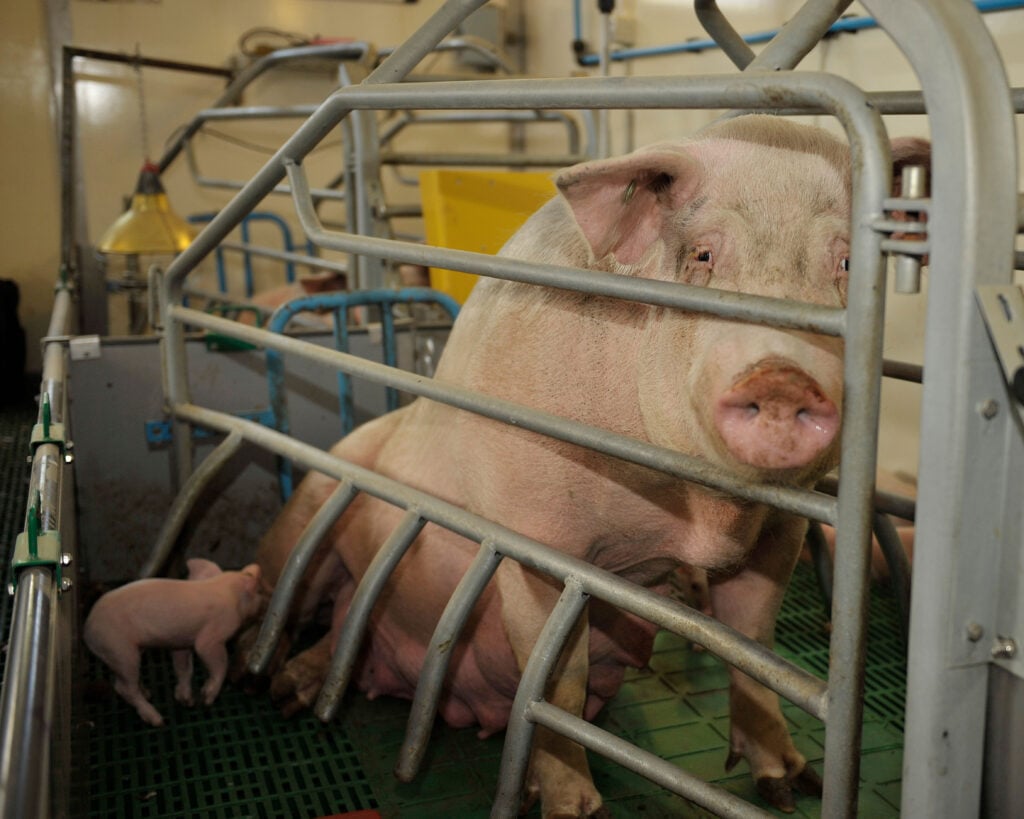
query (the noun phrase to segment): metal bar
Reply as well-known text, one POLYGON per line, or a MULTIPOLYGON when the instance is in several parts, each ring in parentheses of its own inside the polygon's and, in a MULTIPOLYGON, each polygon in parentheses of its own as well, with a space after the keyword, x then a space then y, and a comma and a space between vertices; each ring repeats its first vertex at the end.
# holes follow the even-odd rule
POLYGON ((235 72, 230 69, 223 67, 147 57, 135 54, 122 53, 68 46, 64 48, 73 57, 111 62, 143 67, 165 69, 188 73, 196 73, 217 76, 230 79, 235 76, 235 72))
POLYGON ((342 273, 347 273, 347 263, 334 261, 315 256, 293 252, 276 250, 271 248, 248 246, 238 243, 225 241, 219 246, 226 250, 248 252, 255 256, 263 257, 307 266, 311 268, 332 271, 342 273))
POLYGON ((50 816, 50 747, 55 685, 55 653, 57 610, 57 592, 54 575, 47 569, 36 567, 22 570, 15 592, 6 666, 0 700, 2 712, 0 719, 0 815, 14 817, 35 817, 46 819, 50 816))
POLYGON ((923 367, 920 365, 887 359, 883 360, 883 374, 884 376, 906 381, 919 383, 923 383, 923 367))
POLYGON ((501 761, 497 794, 492 806, 491 818, 518 816, 533 739, 534 723, 528 716, 530 705, 543 699, 548 679, 588 601, 589 597, 576 577, 569 576, 557 603, 547 618, 520 679, 509 717, 501 761))
POLYGON ((265 672, 287 622, 290 609, 303 575, 321 543, 333 525, 357 496, 358 490, 349 482, 343 480, 313 516, 299 537, 276 584, 271 600, 261 625, 257 639, 250 652, 248 666, 252 674, 261 674, 265 672))
POLYGON ((802 303, 678 283, 646 279, 591 270, 539 264, 474 252, 430 247, 374 237, 330 232, 323 229, 307 195, 305 175, 301 166, 289 162, 285 165, 296 196, 296 210, 306 235, 321 247, 388 258, 394 261, 464 271, 507 280, 543 285, 596 295, 616 297, 649 304, 699 311, 725 318, 762 323, 836 336, 844 334, 845 314, 842 309, 802 303))
POLYGON ((381 144, 385 145, 404 129, 412 126, 438 124, 443 125, 502 122, 517 124, 544 123, 552 124, 559 123, 567 128, 568 151, 569 155, 580 155, 580 140, 578 122, 562 112, 525 110, 521 111, 483 112, 477 111, 453 111, 435 114, 423 113, 403 112, 400 118, 381 130, 381 144))
POLYGON ((214 429, 241 431, 247 440, 297 462, 311 470, 352 482, 358 489, 402 509, 414 509, 420 516, 478 544, 490 539, 504 556, 559 579, 572 576, 580 579, 589 594, 703 646, 728 663, 775 690, 802 709, 824 721, 828 710, 826 684, 758 643, 692 608, 530 539, 465 510, 256 423, 190 404, 177 406, 173 412, 190 422, 214 429))
POLYGON ((702 460, 631 438, 445 383, 395 369, 345 353, 327 349, 296 339, 247 326, 188 308, 171 307, 169 316, 176 321, 228 334, 256 345, 316 361, 377 383, 454 406, 659 470, 683 479, 724 490, 736 495, 825 522, 835 523, 835 498, 788 487, 764 484, 749 484, 702 460))
POLYGON ((317 717, 324 721, 333 719, 349 681, 370 617, 372 609, 399 562, 427 522, 416 509, 409 509, 399 524, 374 556, 354 594, 337 640, 328 670, 314 709, 317 717))
POLYGON ((754 52, 743 38, 729 22, 717 6, 716 0, 695 0, 694 5, 695 11, 699 21, 705 30, 732 61, 741 71, 745 69, 755 57, 754 52))
POLYGON ((403 742, 395 769, 396 778, 408 783, 416 776, 428 743, 430 732, 433 726, 445 676, 456 644, 473 608, 503 558, 492 541, 484 540, 472 564, 460 581, 444 610, 433 632, 420 673, 403 742))
POLYGON ((240 433, 233 431, 205 458, 191 475, 175 498, 162 524, 152 550, 140 571, 140 578, 148 578, 157 576, 168 560, 186 519, 205 488, 227 462, 240 449, 243 439, 240 433))
POLYGON ((529 703, 527 711, 527 719, 557 732, 622 766, 712 812, 719 817, 733 817, 737 819, 766 818, 776 815, 757 808, 746 800, 720 787, 713 785, 667 761, 544 701, 529 703))
POLYGON ((490 166, 502 166, 514 168, 533 167, 551 167, 560 168, 592 158, 582 153, 560 155, 524 154, 474 154, 399 152, 384 151, 380 158, 382 164, 391 165, 425 166, 446 165, 461 167, 490 166))

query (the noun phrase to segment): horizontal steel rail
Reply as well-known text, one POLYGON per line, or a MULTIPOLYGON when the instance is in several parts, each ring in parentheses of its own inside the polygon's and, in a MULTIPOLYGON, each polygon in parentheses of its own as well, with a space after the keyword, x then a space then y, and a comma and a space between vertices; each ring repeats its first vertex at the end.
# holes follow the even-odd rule
POLYGON ((507 401, 390 367, 349 354, 317 346, 299 339, 273 333, 189 308, 170 307, 168 316, 174 321, 224 334, 263 347, 323 364, 369 381, 453 406, 658 470, 682 479, 713 487, 747 499, 832 524, 836 523, 835 498, 782 486, 749 483, 700 459, 507 401))
POLYGON ((724 318, 803 330, 833 336, 842 336, 845 326, 845 312, 841 309, 812 304, 797 304, 785 300, 696 286, 583 269, 533 263, 467 251, 439 248, 388 239, 327 231, 322 226, 310 199, 305 175, 300 165, 288 162, 286 168, 296 199, 296 211, 306 236, 319 247, 394 260, 398 262, 465 271, 490 277, 634 301, 654 305, 702 312, 724 318))

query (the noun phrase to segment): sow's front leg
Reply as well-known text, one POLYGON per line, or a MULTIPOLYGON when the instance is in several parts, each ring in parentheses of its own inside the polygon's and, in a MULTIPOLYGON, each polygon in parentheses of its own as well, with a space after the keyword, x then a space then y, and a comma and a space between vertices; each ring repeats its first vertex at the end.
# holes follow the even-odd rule
MULTIPOLYGON (((730 749, 725 768, 730 770, 742 757, 747 760, 759 793, 775 807, 787 813, 795 810, 793 790, 820 797, 822 792, 822 780, 793 744, 776 693, 732 667, 730 673, 730 749)), ((780 525, 762 535, 745 567, 729 577, 712 578, 710 590, 714 616, 727 625, 769 647, 773 647, 775 622, 799 551, 806 525, 805 520, 788 517, 780 525)))
MULTIPOLYGON (((540 797, 543 818, 607 816, 607 812, 591 779, 585 749, 574 742, 541 726, 535 729, 524 800, 527 805, 540 797)), ((514 652, 520 673, 524 671, 531 652, 550 612, 558 601, 561 586, 549 578, 538 576, 517 563, 507 561, 499 570, 496 577, 502 600, 502 618, 507 636, 514 652)), ((581 718, 586 703, 589 662, 587 617, 584 611, 553 671, 545 696, 547 702, 581 718)))

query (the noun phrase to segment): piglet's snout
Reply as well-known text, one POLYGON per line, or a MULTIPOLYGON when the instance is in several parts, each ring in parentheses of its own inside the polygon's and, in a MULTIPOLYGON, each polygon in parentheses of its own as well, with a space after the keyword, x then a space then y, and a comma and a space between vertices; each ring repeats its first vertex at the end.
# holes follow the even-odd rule
POLYGON ((811 464, 831 445, 840 425, 839 411, 818 383, 802 369, 785 359, 766 359, 753 366, 716 400, 714 414, 714 423, 729 451, 741 462, 758 468, 775 470, 798 468, 811 464))

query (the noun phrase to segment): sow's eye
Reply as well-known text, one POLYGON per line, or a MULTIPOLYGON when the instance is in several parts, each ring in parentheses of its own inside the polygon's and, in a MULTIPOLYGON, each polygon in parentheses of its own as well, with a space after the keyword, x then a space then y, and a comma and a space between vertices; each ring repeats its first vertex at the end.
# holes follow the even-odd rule
POLYGON ((696 248, 693 252, 693 257, 695 261, 705 264, 711 265, 713 261, 712 250, 705 248, 696 248))
POLYGON ((849 256, 842 256, 839 261, 839 271, 845 274, 849 272, 850 266, 849 260, 849 256))

